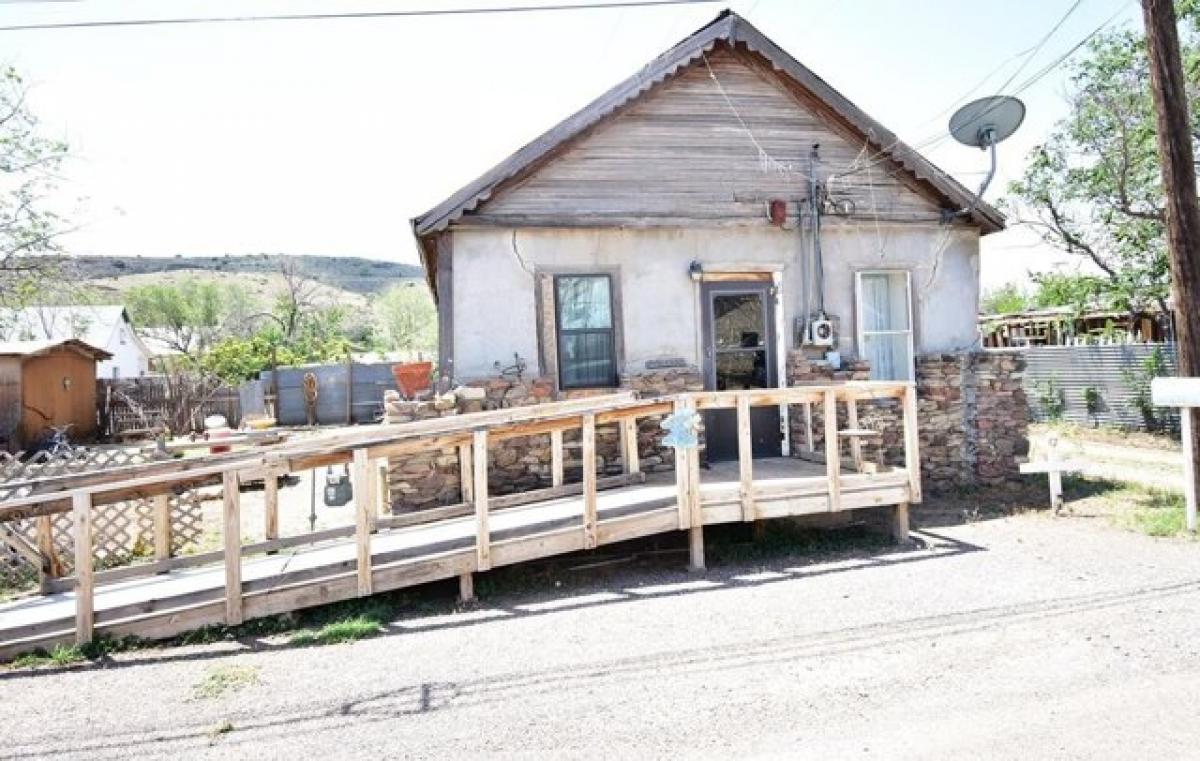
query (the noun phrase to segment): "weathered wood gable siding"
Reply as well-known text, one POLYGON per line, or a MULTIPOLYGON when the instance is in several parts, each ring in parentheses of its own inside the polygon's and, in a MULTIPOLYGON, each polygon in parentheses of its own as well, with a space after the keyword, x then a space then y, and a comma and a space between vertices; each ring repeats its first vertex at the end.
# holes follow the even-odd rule
MULTIPOLYGON (((764 219, 766 201, 777 197, 796 201, 807 197, 810 154, 814 144, 820 144, 819 179, 869 163, 875 152, 802 104, 752 54, 720 48, 707 56, 719 86, 702 60, 573 143, 523 179, 503 189, 459 223, 571 225, 594 223, 636 226, 693 222, 734 223, 764 219), (755 141, 778 163, 763 162, 755 141)), ((884 163, 833 181, 833 197, 852 200, 856 217, 878 212, 883 218, 903 221, 936 219, 937 205, 896 178, 896 165, 884 163)))

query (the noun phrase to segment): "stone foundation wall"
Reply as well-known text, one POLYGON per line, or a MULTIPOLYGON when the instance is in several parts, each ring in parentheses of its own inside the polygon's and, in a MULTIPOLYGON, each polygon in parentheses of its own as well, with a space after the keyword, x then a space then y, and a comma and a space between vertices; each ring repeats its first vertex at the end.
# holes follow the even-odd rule
MULTIPOLYGON (((537 405, 557 400, 600 395, 610 392, 589 390, 555 393, 553 379, 488 378, 466 383, 463 387, 430 400, 411 402, 390 400, 385 403, 385 423, 401 423, 470 412, 537 405)), ((458 450, 446 449, 390 459, 388 476, 393 512, 406 512, 462 502, 458 450)), ((489 485, 492 494, 500 495, 552 485, 551 443, 549 433, 503 440, 489 446, 489 485)), ((702 377, 695 368, 682 368, 621 376, 621 388, 635 391, 643 398, 703 389, 702 377)), ((674 458, 671 450, 662 446, 663 431, 659 427, 660 418, 643 418, 638 422, 639 456, 642 471, 650 472, 673 469, 674 458)), ((620 434, 618 424, 607 424, 596 428, 597 472, 600 476, 620 474, 625 468, 620 456, 620 434)), ((571 429, 564 434, 564 481, 569 484, 582 479, 580 431, 571 429)))
MULTIPOLYGON (((977 485, 998 486, 1018 480, 1018 459, 1028 453, 1027 429, 1030 411, 1021 384, 1025 361, 1021 352, 992 350, 951 354, 920 355, 915 362, 923 485, 933 492, 959 487, 977 485)), ((894 400, 859 401, 859 426, 881 431, 881 441, 868 446, 869 454, 883 459, 887 465, 903 465, 903 433, 901 404, 894 400)), ((788 384, 867 379, 870 366, 864 361, 847 363, 841 371, 833 371, 826 365, 793 355, 788 362, 788 384)), ((789 418, 794 454, 805 448, 805 427, 802 407, 795 406, 789 418)), ((813 410, 815 449, 823 453, 823 413, 815 404, 813 410)), ((839 409, 839 426, 845 426, 845 412, 839 409)))

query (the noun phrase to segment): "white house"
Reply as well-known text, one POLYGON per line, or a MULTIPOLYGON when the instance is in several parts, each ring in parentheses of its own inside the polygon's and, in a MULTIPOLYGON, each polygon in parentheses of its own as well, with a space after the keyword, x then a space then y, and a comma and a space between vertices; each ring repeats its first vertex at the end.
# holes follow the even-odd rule
POLYGON ((922 156, 736 14, 726 12, 413 222, 422 261, 440 313, 439 372, 461 382, 487 376, 519 355, 531 375, 548 378, 562 395, 578 389, 651 388, 663 367, 695 372, 707 388, 721 390, 785 385, 795 363, 812 362, 836 368, 849 359, 868 364, 873 379, 920 380, 921 356, 964 355, 978 345, 979 238, 1004 228, 1004 217, 922 156))
POLYGON ((109 379, 139 377, 149 373, 151 352, 134 330, 125 307, 121 305, 89 305, 85 306, 34 306, 21 309, 0 311, 0 341, 23 341, 79 339, 112 355, 109 359, 97 363, 97 377, 109 379))

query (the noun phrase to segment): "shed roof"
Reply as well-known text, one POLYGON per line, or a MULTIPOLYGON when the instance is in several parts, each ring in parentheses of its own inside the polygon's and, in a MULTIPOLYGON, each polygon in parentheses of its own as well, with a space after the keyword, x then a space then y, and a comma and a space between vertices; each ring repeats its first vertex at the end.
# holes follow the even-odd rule
POLYGON ((43 339, 44 340, 0 342, 0 357, 13 356, 28 357, 42 355, 61 347, 73 350, 97 360, 103 360, 111 358, 112 354, 103 349, 77 339, 65 339, 61 340, 43 339))
MULTIPOLYGON (((500 186, 529 173, 560 146, 587 131, 683 69, 698 61, 721 41, 731 46, 740 44, 770 61, 776 74, 790 79, 855 128, 872 148, 939 195, 948 208, 968 208, 975 195, 897 137, 734 12, 726 9, 710 22, 573 115, 570 116, 412 222, 428 280, 436 293, 433 236, 492 196, 500 186)), ((981 201, 973 209, 969 217, 986 234, 1004 229, 1004 214, 981 201)))

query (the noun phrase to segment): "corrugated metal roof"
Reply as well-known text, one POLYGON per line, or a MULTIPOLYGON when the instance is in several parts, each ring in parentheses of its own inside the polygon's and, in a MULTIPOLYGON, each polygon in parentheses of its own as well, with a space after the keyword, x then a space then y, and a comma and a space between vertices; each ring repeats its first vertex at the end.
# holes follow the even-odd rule
MULTIPOLYGON (((720 41, 730 45, 740 43, 767 59, 776 71, 789 77, 853 126, 878 152, 892 160, 915 178, 928 184, 953 208, 965 208, 971 205, 974 194, 903 142, 737 14, 726 10, 715 19, 580 110, 539 137, 426 213, 411 220, 429 282, 436 294, 432 247, 428 245, 430 236, 444 229, 468 211, 473 211, 494 194, 499 186, 535 170, 541 160, 558 147, 599 123, 628 103, 697 61, 720 41)), ((992 206, 980 201, 970 216, 987 233, 1004 229, 1004 216, 992 206)))

